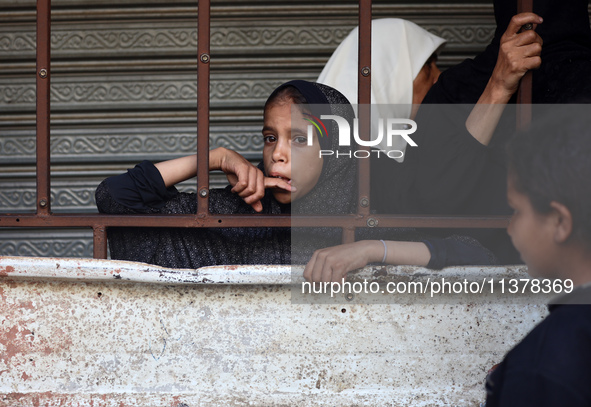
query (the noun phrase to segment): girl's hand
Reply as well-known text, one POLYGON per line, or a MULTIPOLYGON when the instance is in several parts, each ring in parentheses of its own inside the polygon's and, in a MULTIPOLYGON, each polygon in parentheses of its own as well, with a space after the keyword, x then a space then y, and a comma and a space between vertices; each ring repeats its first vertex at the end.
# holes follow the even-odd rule
POLYGON ((291 186, 281 179, 275 178, 264 177, 263 172, 252 164, 237 152, 223 148, 217 148, 215 154, 210 155, 210 160, 214 161, 212 169, 218 169, 224 172, 229 182, 232 186, 232 192, 237 194, 248 204, 252 206, 255 211, 261 212, 263 208, 260 201, 264 196, 266 188, 282 188, 291 191, 291 186))
POLYGON ((498 58, 489 83, 493 88, 495 96, 499 98, 498 103, 506 103, 517 90, 521 79, 525 74, 529 70, 538 68, 541 64, 541 54, 543 41, 539 35, 535 32, 535 28, 543 21, 541 17, 533 13, 521 13, 512 17, 507 29, 501 38, 498 58), (526 24, 532 24, 534 29, 521 31, 521 27, 526 24))
POLYGON ((311 259, 306 266, 304 272, 304 276, 306 280, 316 282, 340 282, 347 277, 347 272, 361 268, 372 262, 377 262, 382 260, 384 253, 384 245, 379 241, 360 241, 358 242, 331 247, 315 251, 311 259))
POLYGON ((340 282, 347 277, 348 272, 364 267, 370 263, 378 263, 384 261, 384 264, 400 264, 420 266, 427 266, 431 258, 430 251, 423 242, 388 241, 370 240, 372 241, 360 241, 353 243, 336 246, 319 250, 315 252, 305 268, 304 273, 306 280, 314 282, 340 282))

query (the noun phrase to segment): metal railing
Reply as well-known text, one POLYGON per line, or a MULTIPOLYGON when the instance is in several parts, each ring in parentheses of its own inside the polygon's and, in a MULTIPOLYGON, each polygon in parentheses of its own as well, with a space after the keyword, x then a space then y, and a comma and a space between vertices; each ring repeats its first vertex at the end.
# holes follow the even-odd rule
MULTIPOLYGON (((107 228, 112 226, 123 227, 253 227, 289 227, 293 218, 289 215, 228 215, 210 214, 208 205, 209 189, 208 155, 209 151, 210 28, 210 0, 198 0, 198 57, 197 92, 197 213, 185 215, 111 215, 78 213, 66 214, 55 214, 51 212, 50 191, 50 93, 51 71, 50 41, 51 35, 51 0, 37 0, 37 12, 36 87, 37 91, 36 108, 36 169, 37 189, 36 212, 32 214, 0 214, 0 227, 24 227, 65 228, 70 227, 93 228, 93 258, 107 258, 107 228)), ((372 225, 379 227, 454 228, 506 228, 510 219, 506 216, 473 216, 395 215, 371 214, 369 202, 370 190, 370 160, 360 160, 358 176, 359 180, 358 209, 356 214, 340 216, 309 216, 298 219, 298 226, 315 226, 338 227, 343 229, 343 242, 353 242, 355 229, 372 225)), ((358 102, 360 106, 369 106, 371 87, 371 36, 372 0, 359 0, 359 75, 358 102)), ((525 78, 520 88, 520 102, 527 106, 531 100, 531 78, 525 78)), ((368 141, 370 132, 369 115, 360 111, 360 131, 368 141)), ((519 10, 532 10, 531 0, 518 0, 519 10)), ((525 109, 521 112, 522 123, 528 123, 530 113, 525 109)))

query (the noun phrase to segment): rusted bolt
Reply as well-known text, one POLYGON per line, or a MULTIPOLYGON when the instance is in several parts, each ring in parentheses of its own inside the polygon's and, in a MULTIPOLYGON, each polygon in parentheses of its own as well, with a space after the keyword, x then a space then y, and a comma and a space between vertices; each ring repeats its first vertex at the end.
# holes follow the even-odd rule
POLYGON ((41 69, 39 72, 39 73, 40 78, 44 78, 43 79, 47 77, 48 73, 46 69, 41 69))
POLYGON ((368 207, 369 205, 369 199, 366 197, 362 197, 360 201, 360 205, 363 207, 368 207))
POLYGON ((362 75, 366 77, 369 76, 370 72, 371 72, 369 67, 363 67, 361 70, 362 75))
POLYGON ((45 199, 41 199, 39 202, 39 206, 43 208, 47 206, 47 201, 45 199))
POLYGON ((348 301, 352 301, 354 298, 354 294, 352 293, 348 293, 345 295, 345 299, 348 301))
POLYGON ((200 58, 201 62, 206 63, 208 63, 210 60, 210 56, 208 54, 204 53, 202 54, 201 54, 200 58))
POLYGON ((374 218, 369 218, 367 221, 367 226, 370 227, 376 227, 378 224, 378 220, 374 218))
POLYGON ((208 196, 208 190, 204 188, 205 189, 201 189, 199 192, 200 197, 203 197, 204 198, 208 196))

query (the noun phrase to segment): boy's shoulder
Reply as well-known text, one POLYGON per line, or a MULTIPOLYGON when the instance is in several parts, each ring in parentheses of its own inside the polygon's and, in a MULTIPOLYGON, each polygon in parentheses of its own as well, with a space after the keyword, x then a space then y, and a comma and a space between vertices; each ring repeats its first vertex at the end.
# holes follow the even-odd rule
POLYGON ((578 364, 583 356, 590 363, 586 369, 591 375, 591 286, 576 288, 572 293, 554 299, 548 306, 550 314, 527 335, 509 354, 514 358, 525 364, 536 369, 541 373, 555 371, 555 373, 573 363, 578 364))
POLYGON ((563 297, 559 302, 550 305, 550 314, 539 324, 516 346, 508 353, 500 367, 491 375, 489 384, 495 394, 505 400, 522 400, 524 405, 591 405, 591 331, 591 300, 583 305, 581 298, 590 298, 591 286, 583 292, 579 291, 570 296, 563 297))

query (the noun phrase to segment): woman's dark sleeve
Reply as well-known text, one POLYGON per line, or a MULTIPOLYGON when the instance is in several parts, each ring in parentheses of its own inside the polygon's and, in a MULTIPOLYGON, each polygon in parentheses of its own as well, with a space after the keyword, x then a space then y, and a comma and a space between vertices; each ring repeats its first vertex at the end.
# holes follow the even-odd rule
POLYGON ((431 238, 422 242, 428 247, 431 254, 431 258, 426 268, 435 269, 440 269, 451 266, 476 265, 482 266, 495 265, 499 264, 493 253, 484 247, 477 241, 471 237, 454 235, 447 238, 431 238))
POLYGON ((420 212, 445 214, 457 213, 463 209, 482 181, 483 173, 489 165, 489 149, 474 138, 465 127, 465 121, 469 112, 466 105, 423 105, 419 111, 420 117, 417 118, 416 147, 407 147, 406 161, 413 166, 414 181, 410 193, 420 212))
POLYGON ((131 169, 129 169, 126 173, 108 178, 101 183, 97 189, 95 196, 98 208, 101 213, 157 213, 172 199, 180 195, 175 187, 166 188, 161 175, 157 168, 150 161, 144 161, 131 169))

